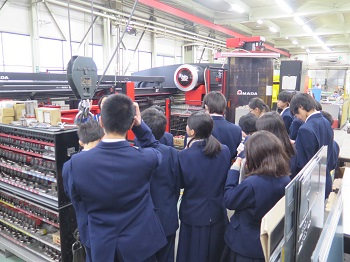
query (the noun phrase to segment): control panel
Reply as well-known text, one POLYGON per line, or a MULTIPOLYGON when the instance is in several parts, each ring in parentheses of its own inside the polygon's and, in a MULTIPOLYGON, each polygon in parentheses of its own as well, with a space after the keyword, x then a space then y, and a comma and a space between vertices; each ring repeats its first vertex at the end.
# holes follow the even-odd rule
POLYGON ((76 129, 70 129, 58 131, 41 130, 36 128, 29 128, 6 125, 0 125, 0 247, 4 250, 8 250, 26 261, 72 261, 71 246, 75 240, 73 235, 76 225, 74 209, 64 192, 61 174, 63 163, 68 160, 73 153, 77 152, 79 147, 76 129))

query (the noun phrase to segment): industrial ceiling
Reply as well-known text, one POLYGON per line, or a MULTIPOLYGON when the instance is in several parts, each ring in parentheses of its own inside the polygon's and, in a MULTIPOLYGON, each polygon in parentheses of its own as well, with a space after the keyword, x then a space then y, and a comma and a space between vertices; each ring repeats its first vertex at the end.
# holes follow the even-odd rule
MULTIPOLYGON (((312 53, 346 53, 350 51, 350 1, 346 0, 285 0, 284 3, 290 7, 290 10, 280 7, 280 0, 178 0, 139 0, 139 6, 146 5, 149 11, 156 10, 156 15, 167 17, 174 15, 161 11, 165 8, 161 4, 183 11, 200 19, 204 19, 216 25, 246 36, 260 36, 265 37, 267 44, 275 48, 286 51, 291 54, 312 53), (241 8, 240 12, 237 12, 237 8, 241 8)), ((205 25, 192 20, 190 24, 196 30, 200 32, 205 31, 205 25)))

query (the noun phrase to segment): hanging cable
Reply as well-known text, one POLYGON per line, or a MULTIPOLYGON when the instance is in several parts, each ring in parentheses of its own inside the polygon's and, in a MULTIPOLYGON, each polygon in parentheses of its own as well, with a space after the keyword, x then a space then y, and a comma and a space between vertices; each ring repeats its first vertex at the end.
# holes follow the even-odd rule
POLYGON ((72 54, 72 46, 71 31, 71 25, 70 10, 70 0, 68 0, 68 21, 69 33, 69 37, 70 53, 70 57, 74 56, 72 54))
POLYGON ((92 45, 91 49, 92 47, 91 52, 91 57, 93 58, 94 41, 93 36, 94 38, 94 34, 93 27, 94 23, 93 12, 94 4, 93 0, 91 0, 91 22, 92 26, 91 31, 91 47, 92 45))
POLYGON ((132 17, 136 8, 138 1, 139 0, 135 0, 135 1, 134 5, 130 14, 124 31, 123 32, 122 36, 120 38, 113 54, 106 67, 103 73, 98 82, 97 87, 99 87, 101 82, 107 71, 110 65, 114 58, 115 54, 116 54, 123 39, 130 23, 132 17))

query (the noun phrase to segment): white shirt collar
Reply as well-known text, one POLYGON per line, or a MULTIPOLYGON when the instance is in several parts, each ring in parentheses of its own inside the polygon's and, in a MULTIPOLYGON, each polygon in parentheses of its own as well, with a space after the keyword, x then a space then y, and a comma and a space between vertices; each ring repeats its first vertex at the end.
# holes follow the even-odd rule
POLYGON ((305 122, 307 122, 309 118, 313 115, 315 115, 321 113, 320 111, 315 111, 315 112, 311 114, 306 118, 305 122))
POLYGON ((104 138, 100 141, 108 143, 117 142, 126 141, 126 139, 108 139, 104 138))
POLYGON ((285 107, 287 108, 284 108, 280 114, 281 116, 285 111, 286 110, 290 107, 285 107))

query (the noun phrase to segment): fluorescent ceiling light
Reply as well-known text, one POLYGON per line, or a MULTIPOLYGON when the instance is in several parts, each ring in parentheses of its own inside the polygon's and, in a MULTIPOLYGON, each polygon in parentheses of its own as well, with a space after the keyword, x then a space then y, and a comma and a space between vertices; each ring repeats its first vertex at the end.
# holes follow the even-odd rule
POLYGON ((303 49, 306 47, 302 46, 300 47, 303 49))
POLYGON ((277 29, 273 27, 269 27, 269 30, 272 32, 276 33, 278 30, 277 29))
POLYGON ((293 14, 293 9, 283 0, 275 0, 276 4, 284 11, 291 14, 292 12, 293 14))
POLYGON ((229 10, 232 10, 241 14, 244 13, 245 10, 240 6, 237 4, 231 4, 231 9, 229 10))
POLYGON ((296 23, 300 25, 304 25, 304 22, 300 17, 296 16, 295 15, 294 19, 296 23))
POLYGON ((307 50, 305 51, 309 53, 310 51, 310 49, 305 49, 307 50))
POLYGON ((324 44, 322 40, 316 35, 314 35, 313 38, 320 44, 324 44))
POLYGON ((258 25, 259 24, 263 24, 263 21, 259 19, 260 20, 257 20, 258 25))
POLYGON ((293 40, 292 43, 296 45, 298 44, 297 40, 293 40))
POLYGON ((285 36, 285 39, 289 39, 289 37, 287 36, 285 36))
POLYGON ((313 32, 311 28, 307 25, 303 25, 303 28, 306 32, 311 33, 313 32))

